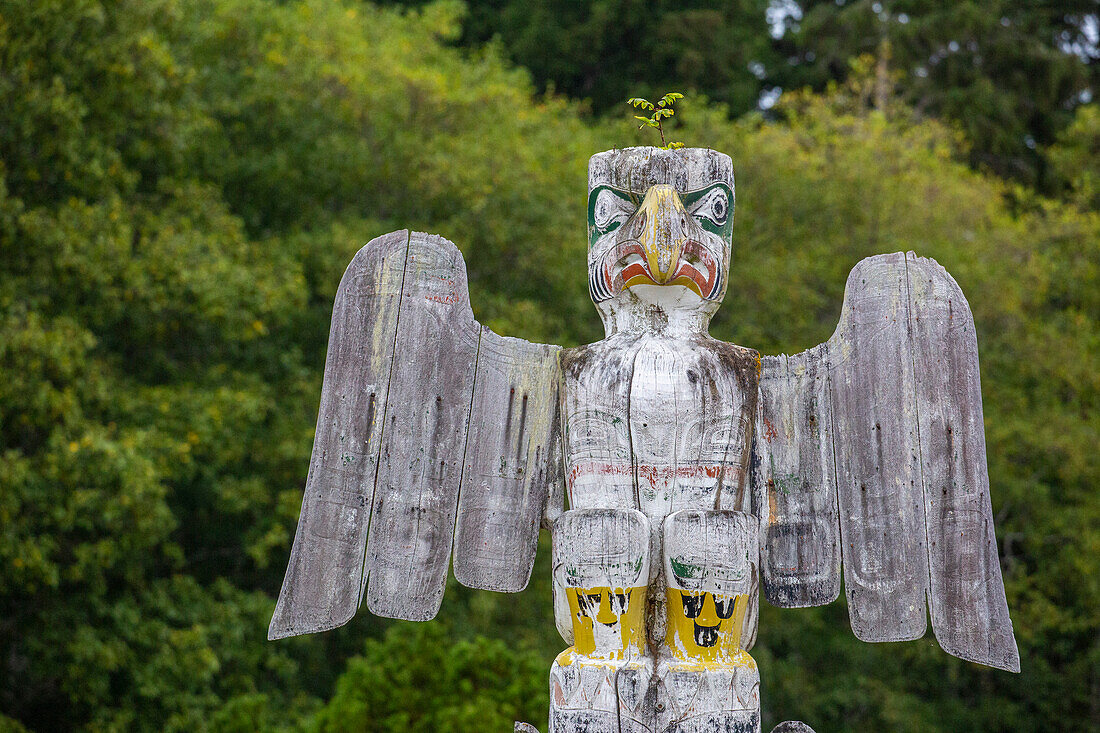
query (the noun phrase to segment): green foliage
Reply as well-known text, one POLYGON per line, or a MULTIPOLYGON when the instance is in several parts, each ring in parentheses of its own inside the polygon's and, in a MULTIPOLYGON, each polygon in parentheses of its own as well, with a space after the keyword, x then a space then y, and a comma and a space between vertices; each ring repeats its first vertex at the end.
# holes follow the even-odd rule
POLYGON ((673 117, 675 113, 674 106, 676 99, 683 99, 683 94, 675 92, 667 93, 655 104, 643 98, 634 97, 627 101, 632 107, 650 111, 652 114, 647 117, 634 115, 634 119, 643 121, 639 128, 648 127, 656 129, 660 136, 663 150, 678 149, 685 145, 681 142, 674 142, 666 141, 664 133, 662 120, 673 117))
POLYGON ((1040 146, 1052 143, 1058 131, 1068 125, 1085 89, 1095 88, 1097 49, 1087 26, 1096 21, 1097 6, 1093 0, 1046 0, 1022 3, 1011 0, 968 0, 946 3, 933 0, 799 0, 800 14, 776 45, 790 62, 773 70, 772 82, 786 89, 809 85, 818 90, 847 77, 849 60, 865 53, 875 57, 883 77, 884 92, 895 94, 917 110, 962 127, 972 145, 968 158, 972 164, 1010 178, 1051 188, 1052 181, 1046 176, 1040 146))
MULTIPOLYGON (((446 45, 459 33, 460 10, 449 2, 401 13, 354 2, 231 0, 0 0, 0 706, 0 730, 290 730, 366 724, 363 715, 439 729, 501 729, 513 717, 542 721, 547 667, 562 645, 551 620, 547 547, 542 547, 529 591, 512 598, 450 586, 441 615, 450 626, 403 627, 362 615, 343 630, 269 644, 263 637, 289 552, 310 449, 333 294, 353 251, 373 236, 404 226, 442 233, 464 248, 477 318, 506 334, 572 346, 601 337, 585 284, 584 192, 586 159, 632 135, 630 119, 587 124, 577 103, 535 93, 527 75, 504 62, 496 45, 470 53, 446 45), (377 698, 380 678, 403 691, 388 701, 377 698)), ((898 105, 869 112, 866 84, 857 79, 824 95, 785 95, 775 123, 752 115, 731 124, 728 109, 695 96, 676 107, 683 136, 732 154, 740 183, 731 286, 713 333, 769 352, 800 350, 826 339, 836 321, 845 275, 862 255, 910 248, 935 257, 958 278, 977 316, 994 505, 1024 673, 1016 678, 948 658, 931 642, 871 647, 852 640, 841 606, 795 612, 764 608, 759 647, 767 721, 800 716, 824 730, 1090 729, 1097 723, 1093 683, 1100 660, 1098 466, 1100 216, 1092 212, 1095 114, 1084 110, 1051 151, 1076 203, 1057 203, 963 168, 961 136, 898 105)))
MULTIPOLYGON (((1043 151, 1072 120, 1073 110, 1097 92, 1099 51, 1095 35, 1098 8, 1095 0, 966 0, 948 3, 935 0, 668 0, 642 2, 638 0, 467 0, 468 17, 460 43, 475 48, 491 40, 517 63, 529 69, 539 87, 590 100, 597 113, 613 109, 630 91, 650 95, 670 86, 687 89, 722 103, 735 117, 755 109, 765 93, 791 92, 809 85, 819 92, 850 77, 849 60, 870 53, 880 64, 882 96, 895 95, 922 112, 963 128, 972 142, 967 158, 973 165, 1054 193, 1064 182, 1049 170, 1043 151)), ((387 0, 386 4, 419 6, 426 0, 387 0)))
POLYGON ((1070 198, 1083 209, 1100 210, 1100 105, 1090 104, 1079 108, 1072 124, 1059 135, 1057 141, 1047 152, 1056 178, 1066 186, 1070 198))
POLYGON ((537 658, 516 650, 500 639, 477 638, 452 642, 444 630, 444 623, 419 625, 403 624, 392 626, 381 640, 368 641, 364 655, 350 658, 331 701, 315 720, 317 733, 335 733, 352 730, 372 732, 417 730, 428 731, 487 731, 510 730, 515 720, 542 720, 549 705, 546 666, 537 658))
MULTIPOLYGON (((753 109, 765 84, 758 70, 778 66, 785 61, 775 51, 766 18, 770 0, 563 0, 466 0, 467 14, 460 42, 472 48, 492 41, 509 59, 529 70, 539 90, 554 90, 588 102, 598 113, 611 111, 632 92, 651 98, 670 86, 702 91, 739 114, 753 109)), ((423 6, 424 0, 387 0, 384 5, 423 6)))

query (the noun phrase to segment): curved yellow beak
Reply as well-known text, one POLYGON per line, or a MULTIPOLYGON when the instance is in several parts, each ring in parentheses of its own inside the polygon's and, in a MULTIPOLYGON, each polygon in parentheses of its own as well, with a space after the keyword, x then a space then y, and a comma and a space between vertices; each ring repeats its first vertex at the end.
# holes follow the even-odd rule
POLYGON ((649 188, 635 215, 641 218, 642 229, 637 238, 645 253, 649 270, 657 284, 665 284, 673 277, 679 263, 681 252, 687 239, 686 230, 688 214, 675 188, 665 184, 657 184, 649 188))

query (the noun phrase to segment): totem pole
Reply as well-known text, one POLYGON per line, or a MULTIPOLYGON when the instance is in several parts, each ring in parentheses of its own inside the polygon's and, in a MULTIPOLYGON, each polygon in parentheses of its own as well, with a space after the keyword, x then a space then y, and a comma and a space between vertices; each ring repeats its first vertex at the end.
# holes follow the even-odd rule
MULTIPOLYGON (((999 567, 989 493, 975 331, 967 301, 952 278, 934 261, 901 252, 862 260, 849 275, 839 325, 829 341, 796 355, 768 356, 711 338, 707 328, 727 289, 735 185, 730 157, 712 150, 638 147, 600 153, 589 161, 589 290, 607 331, 603 341, 569 350, 500 336, 473 320, 463 259, 452 242, 406 230, 381 236, 361 249, 344 274, 335 302, 317 428, 297 535, 269 633, 271 640, 346 624, 363 600, 375 615, 425 622, 439 611, 451 558, 456 579, 468 587, 507 592, 522 591, 530 576, 540 527, 551 530, 555 618, 567 644, 550 671, 550 730, 556 733, 760 731, 759 672, 749 652, 757 636, 758 594, 784 609, 827 604, 838 597, 843 572, 852 628, 861 641, 907 641, 925 635, 927 607, 937 641, 950 655, 1017 672, 1019 660, 999 567)), ((777 730, 810 730, 801 723, 784 723, 777 730)))

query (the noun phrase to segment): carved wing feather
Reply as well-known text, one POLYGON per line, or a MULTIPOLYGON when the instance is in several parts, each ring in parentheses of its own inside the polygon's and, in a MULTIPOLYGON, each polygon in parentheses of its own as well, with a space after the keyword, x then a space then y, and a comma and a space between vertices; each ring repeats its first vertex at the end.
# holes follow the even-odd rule
POLYGON ((800 354, 763 358, 754 449, 753 501, 761 521, 761 563, 765 596, 775 605, 786 607, 821 605, 837 598, 842 570, 854 635, 865 641, 893 641, 920 638, 925 632, 928 605, 939 645, 954 656, 1003 669, 1019 672, 1019 660, 999 567, 989 492, 975 330, 969 307, 955 281, 933 260, 898 253, 863 259, 849 275, 840 323, 828 342, 800 354))
POLYGON ((470 309, 465 265, 455 245, 440 237, 403 231, 381 236, 361 249, 344 274, 335 301, 317 429, 300 519, 286 575, 269 631, 269 639, 326 630, 348 622, 364 599, 374 614, 410 620, 429 620, 439 611, 453 549, 456 577, 467 586, 506 591, 522 591, 529 579, 541 520, 549 491, 562 480, 558 416, 559 374, 558 348, 499 336, 476 322, 470 309))

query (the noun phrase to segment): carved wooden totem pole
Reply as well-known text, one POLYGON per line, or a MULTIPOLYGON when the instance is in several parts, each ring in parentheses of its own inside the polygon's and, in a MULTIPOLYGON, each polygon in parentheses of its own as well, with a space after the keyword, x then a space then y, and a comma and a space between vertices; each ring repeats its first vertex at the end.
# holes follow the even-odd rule
MULTIPOLYGON (((780 608, 822 605, 837 599, 843 575, 853 632, 862 641, 916 640, 926 632, 926 603, 939 645, 959 658, 1018 672, 1019 662, 998 561, 988 485, 975 330, 967 302, 953 279, 934 261, 902 253, 866 258, 849 275, 840 323, 829 341, 795 356, 770 356, 710 338, 707 327, 727 288, 734 196, 731 158, 712 150, 635 148, 596 154, 589 165, 589 287, 606 329, 606 339, 567 350, 498 336, 473 320, 463 259, 453 244, 439 237, 403 231, 381 236, 360 250, 344 275, 335 301, 317 429, 297 535, 269 634, 272 639, 330 629, 348 622, 363 600, 375 615, 423 622, 440 608, 451 557, 456 578, 469 587, 516 593, 528 584, 540 527, 551 529, 557 629, 569 644, 550 669, 550 730, 559 733, 705 733, 760 731, 759 673, 749 652, 757 635, 758 592, 780 608)), ((809 730, 801 723, 784 723, 780 730, 809 730)))

